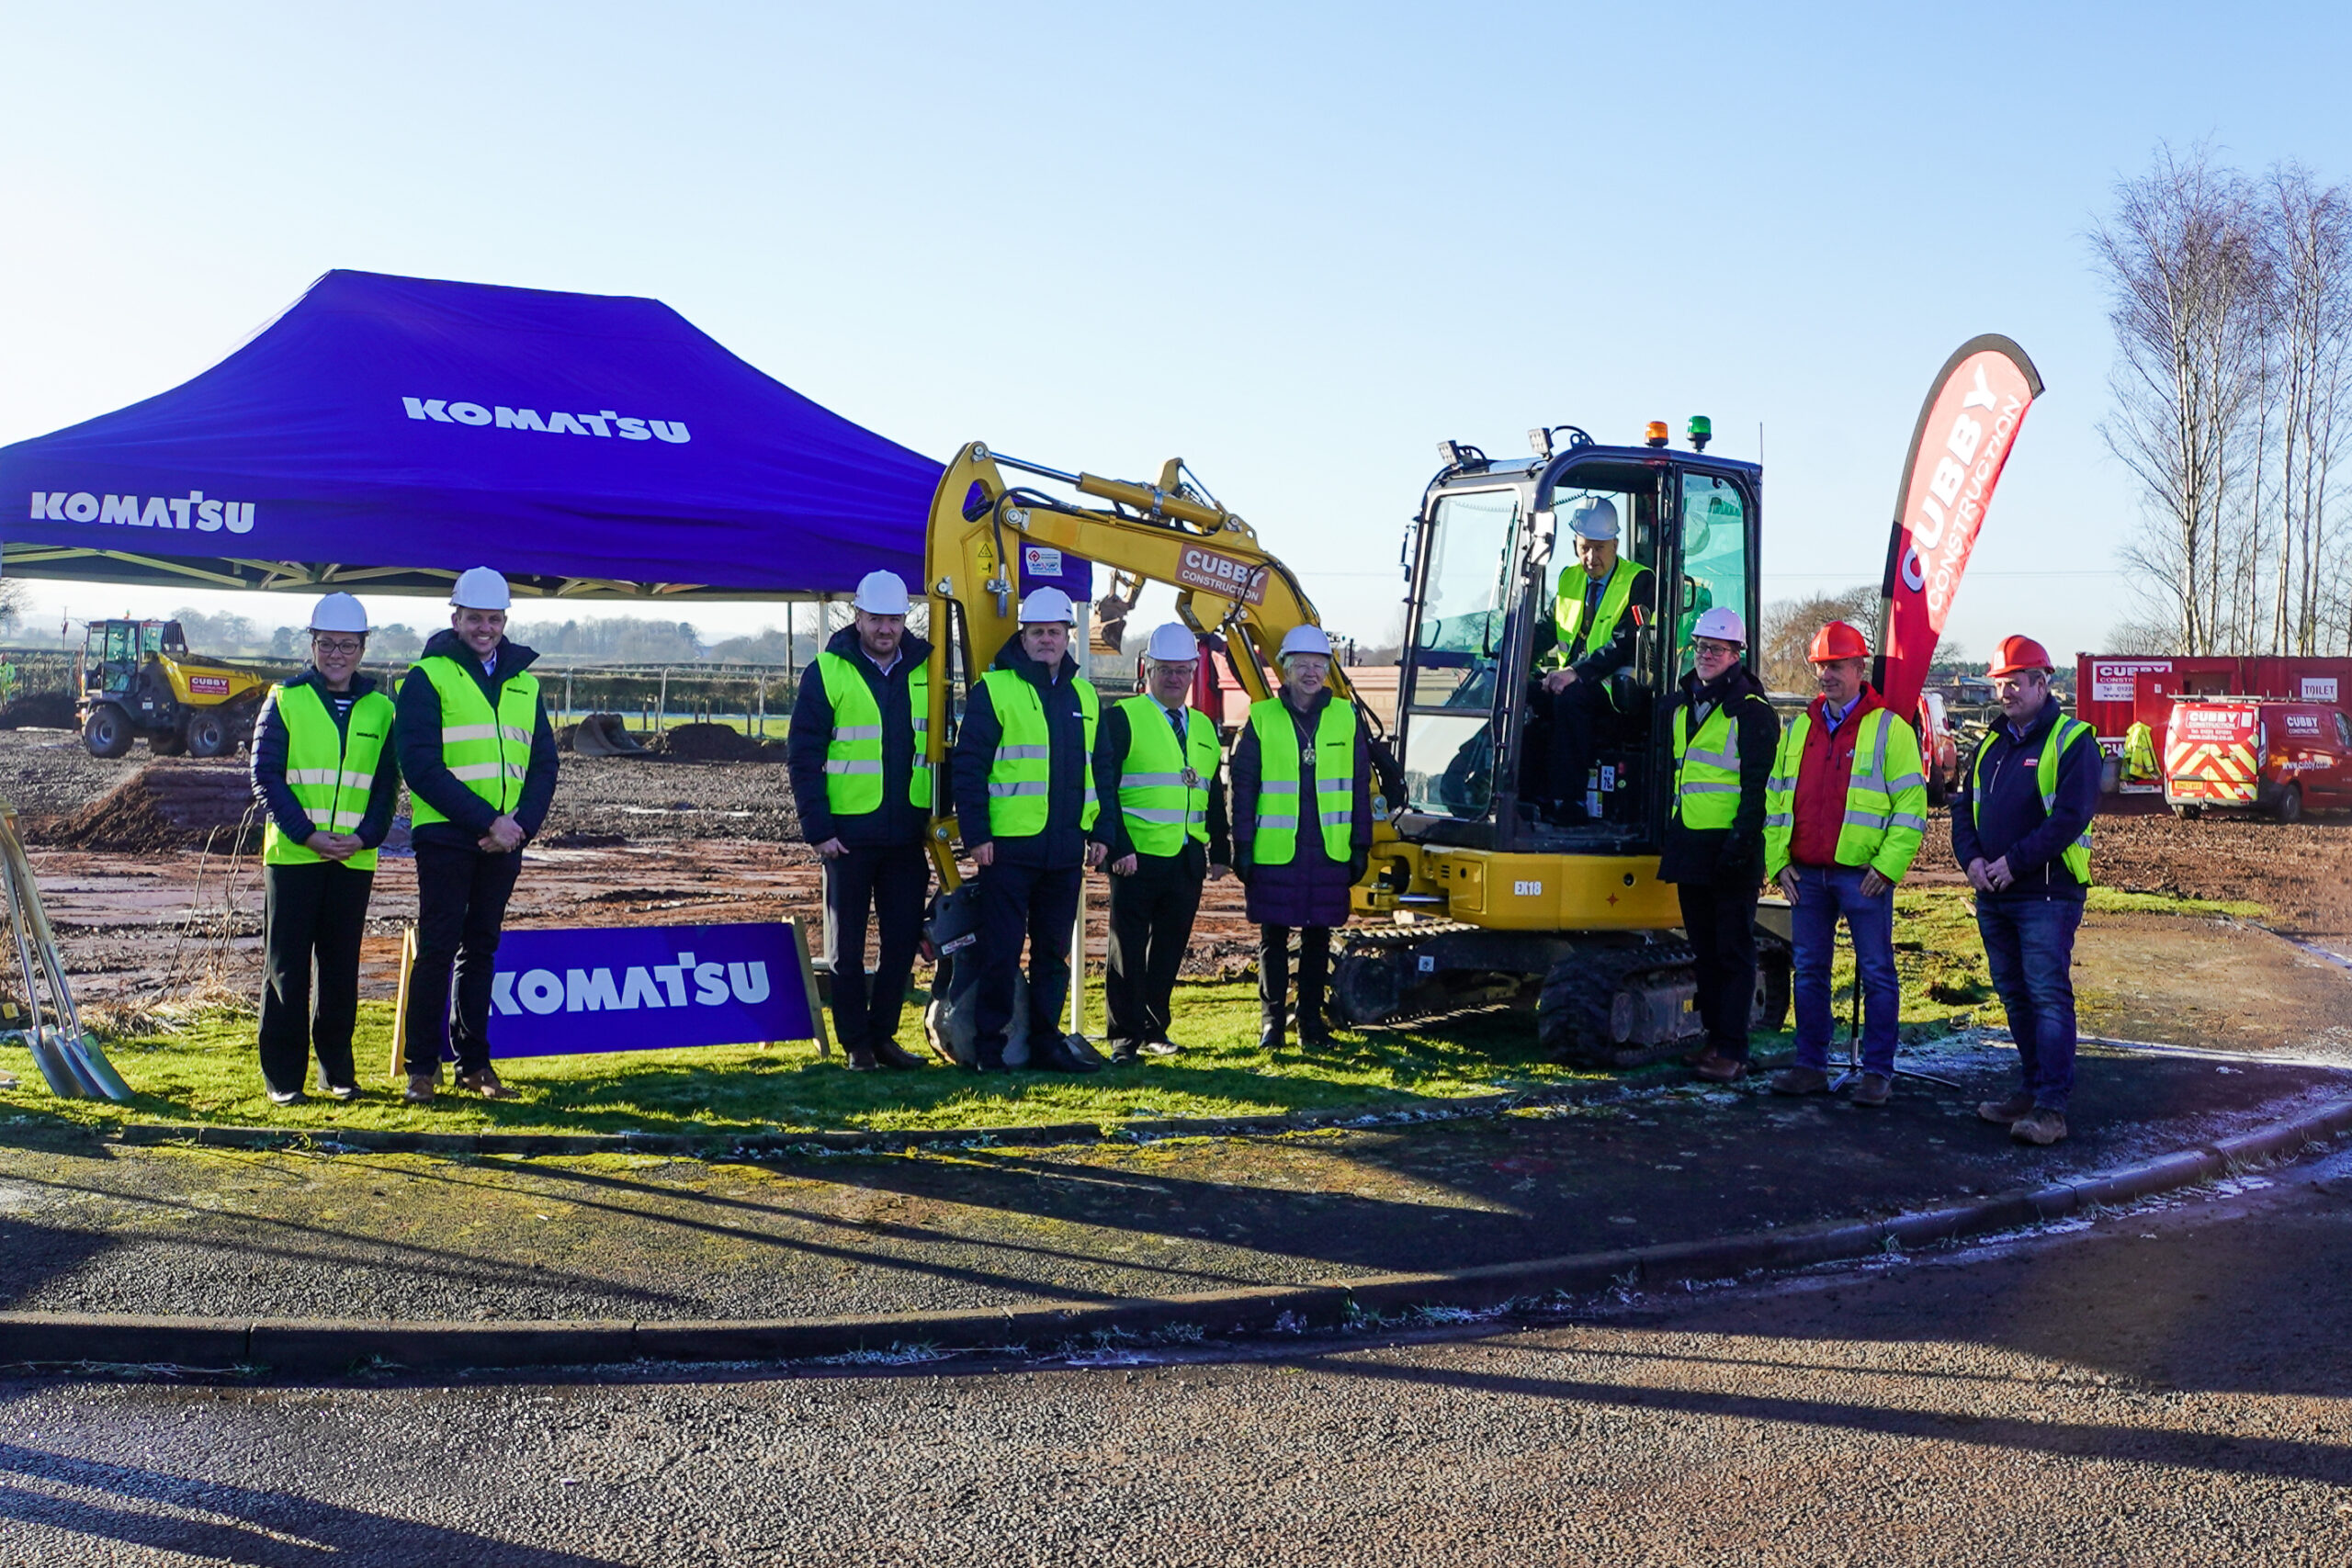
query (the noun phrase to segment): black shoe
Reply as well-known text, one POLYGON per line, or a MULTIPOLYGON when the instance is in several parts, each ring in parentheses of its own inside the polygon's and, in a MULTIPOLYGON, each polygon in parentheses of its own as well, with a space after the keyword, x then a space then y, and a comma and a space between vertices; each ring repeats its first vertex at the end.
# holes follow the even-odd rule
POLYGON ((1259 1049, 1270 1053, 1282 1051, 1286 1045, 1286 1012, 1278 1012, 1270 1018, 1261 1012, 1261 1031, 1259 1042, 1259 1049))
POLYGON ((1113 1067, 1136 1066, 1139 1059, 1139 1052, 1136 1044, 1130 1041, 1122 1041, 1114 1043, 1109 1060, 1113 1067))
POLYGON ((878 1070, 878 1064, 873 1052, 865 1046, 856 1046, 846 1049, 845 1069, 854 1072, 873 1072, 878 1070))
POLYGON ((321 1091, 337 1101, 348 1102, 359 1098, 361 1091, 356 1084, 335 1084, 329 1083, 321 1085, 321 1091))
POLYGON ((1162 1039, 1144 1043, 1139 1048, 1142 1055, 1158 1057, 1171 1056, 1182 1053, 1182 1047, 1170 1041, 1162 1039))
POLYGON ((1034 1069, 1058 1073, 1087 1074, 1101 1070, 1102 1063, 1076 1054, 1063 1042, 1057 1039, 1041 1046, 1033 1046, 1030 1065, 1034 1069))
POLYGON ((926 1066, 922 1058, 897 1044, 895 1041, 884 1040, 875 1043, 872 1049, 873 1058, 879 1066, 888 1070, 900 1071, 920 1069, 926 1066))
POLYGON ((1328 1023, 1321 1019, 1302 1019, 1297 1026, 1301 1049, 1329 1050, 1334 1043, 1328 1023))
POLYGON ((306 1103, 308 1097, 302 1090, 277 1090, 273 1089, 266 1091, 268 1098, 274 1105, 284 1107, 306 1103))

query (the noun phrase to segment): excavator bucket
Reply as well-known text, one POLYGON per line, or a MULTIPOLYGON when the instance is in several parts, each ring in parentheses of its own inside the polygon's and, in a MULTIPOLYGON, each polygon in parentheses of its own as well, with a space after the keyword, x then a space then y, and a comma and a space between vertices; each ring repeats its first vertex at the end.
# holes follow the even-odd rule
POLYGON ((571 748, 577 755, 598 757, 647 754, 645 748, 627 730, 623 715, 606 713, 587 715, 571 728, 571 748))

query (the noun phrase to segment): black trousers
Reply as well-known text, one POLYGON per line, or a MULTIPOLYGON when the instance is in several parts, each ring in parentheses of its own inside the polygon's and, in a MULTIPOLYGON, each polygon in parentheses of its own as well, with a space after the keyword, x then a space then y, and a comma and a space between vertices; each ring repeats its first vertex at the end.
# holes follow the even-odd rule
POLYGON ((358 966, 374 873, 327 861, 265 867, 265 983, 259 1022, 259 1056, 266 1083, 273 1092, 302 1091, 307 1064, 315 1049, 322 1077, 329 1086, 356 1086, 352 1040, 357 1002, 358 966))
POLYGON ((831 987, 834 1031, 844 1051, 870 1049, 895 1039, 922 931, 924 905, 930 884, 930 859, 921 842, 907 845, 849 847, 843 854, 824 862, 827 945, 833 961, 831 987), (878 926, 878 956, 869 985, 865 957, 869 913, 878 926))
POLYGON ((1750 878, 1731 886, 1690 882, 1677 884, 1685 931, 1696 953, 1697 1000, 1708 1043, 1719 1054, 1738 1060, 1747 1060, 1758 962, 1754 925, 1759 886, 1750 878))
POLYGON ((491 1066, 487 1031, 494 977, 494 961, 506 906, 521 867, 520 853, 487 853, 477 849, 419 840, 413 845, 419 905, 417 953, 410 976, 404 1044, 405 1065, 410 1075, 437 1072, 445 1038, 455 1047, 459 1073, 477 1072, 491 1066), (451 1009, 453 964, 455 970, 455 1018, 451 1009))
POLYGON ((1553 695, 1551 709, 1550 784, 1555 800, 1573 816, 1581 814, 1588 795, 1588 781, 1596 749, 1596 729, 1604 714, 1612 713, 1604 682, 1580 679, 1553 695))
MULTIPOLYGON (((1299 953, 1296 1020, 1302 1030, 1320 1024, 1329 978, 1331 927, 1307 926, 1298 928, 1299 953)), ((1280 1029, 1284 1017, 1284 1003, 1290 982, 1289 943, 1293 927, 1261 924, 1259 971, 1262 1026, 1280 1029)))
POLYGON ((1196 916, 1204 874, 1192 871, 1183 853, 1162 857, 1137 853, 1135 874, 1111 876, 1106 994, 1109 1042, 1136 1045, 1168 1040, 1172 993, 1196 916))
POLYGON ((975 1015, 976 1049, 982 1063, 1000 1066, 1012 1011, 1015 984, 1024 937, 1028 947, 1028 1013, 1033 1055, 1039 1042, 1061 1039, 1060 1015, 1069 983, 1069 948, 1085 873, 1081 864, 1052 869, 1039 864, 1009 863, 1001 859, 978 873, 978 928, 973 956, 979 968, 975 1015))

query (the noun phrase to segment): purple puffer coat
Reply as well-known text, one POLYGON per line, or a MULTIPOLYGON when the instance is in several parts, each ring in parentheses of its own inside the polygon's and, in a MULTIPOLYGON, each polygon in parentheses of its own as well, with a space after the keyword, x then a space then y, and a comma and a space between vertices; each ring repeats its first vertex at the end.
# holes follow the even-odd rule
MULTIPOLYGON (((1251 872, 1247 895, 1247 918, 1259 924, 1295 927, 1345 925, 1351 915, 1349 864, 1330 859, 1318 832, 1301 831, 1293 859, 1285 865, 1257 867, 1251 872)), ((1236 864, 1247 863, 1255 832, 1261 764, 1255 722, 1243 726, 1229 764, 1236 864)), ((1360 716, 1353 750, 1353 818, 1349 840, 1357 855, 1368 853, 1372 841, 1371 767, 1360 716)), ((1318 694, 1305 714, 1288 708, 1303 749, 1308 746, 1332 694, 1328 688, 1318 694)), ((1300 800, 1313 800, 1316 787, 1314 769, 1309 761, 1301 768, 1300 800)))

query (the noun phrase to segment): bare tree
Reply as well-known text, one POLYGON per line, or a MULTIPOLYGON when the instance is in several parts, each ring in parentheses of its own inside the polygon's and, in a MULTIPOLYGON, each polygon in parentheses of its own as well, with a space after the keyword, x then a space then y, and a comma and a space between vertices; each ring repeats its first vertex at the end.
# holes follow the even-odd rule
POLYGON ((2184 652, 2209 653, 2220 643, 2226 519, 2252 459, 2240 437, 2258 412, 2264 366, 2265 249, 2250 186, 2199 146, 2183 157, 2162 146, 2149 175, 2118 183, 2115 212, 2092 238, 2110 290, 2120 361, 2111 379, 2116 412, 2100 428, 2109 448, 2140 482, 2149 509, 2148 524, 2125 558, 2165 590, 2184 652))
POLYGON ((2340 187, 2321 187, 2300 164, 2275 167, 2266 182, 2265 243, 2268 254, 2270 338, 2276 346, 2279 468, 2268 647, 2273 653, 2317 653, 2323 635, 2324 598, 2335 568, 2327 513, 2328 491, 2342 443, 2335 419, 2352 373, 2352 203, 2340 187))
POLYGON ((1804 692, 1813 686, 1813 675, 1806 656, 1813 637, 1827 621, 1844 620, 1871 635, 1877 623, 1883 591, 1878 584, 1860 584, 1842 592, 1775 602, 1765 608, 1762 637, 1757 651, 1762 677, 1769 690, 1782 692, 1804 692))

